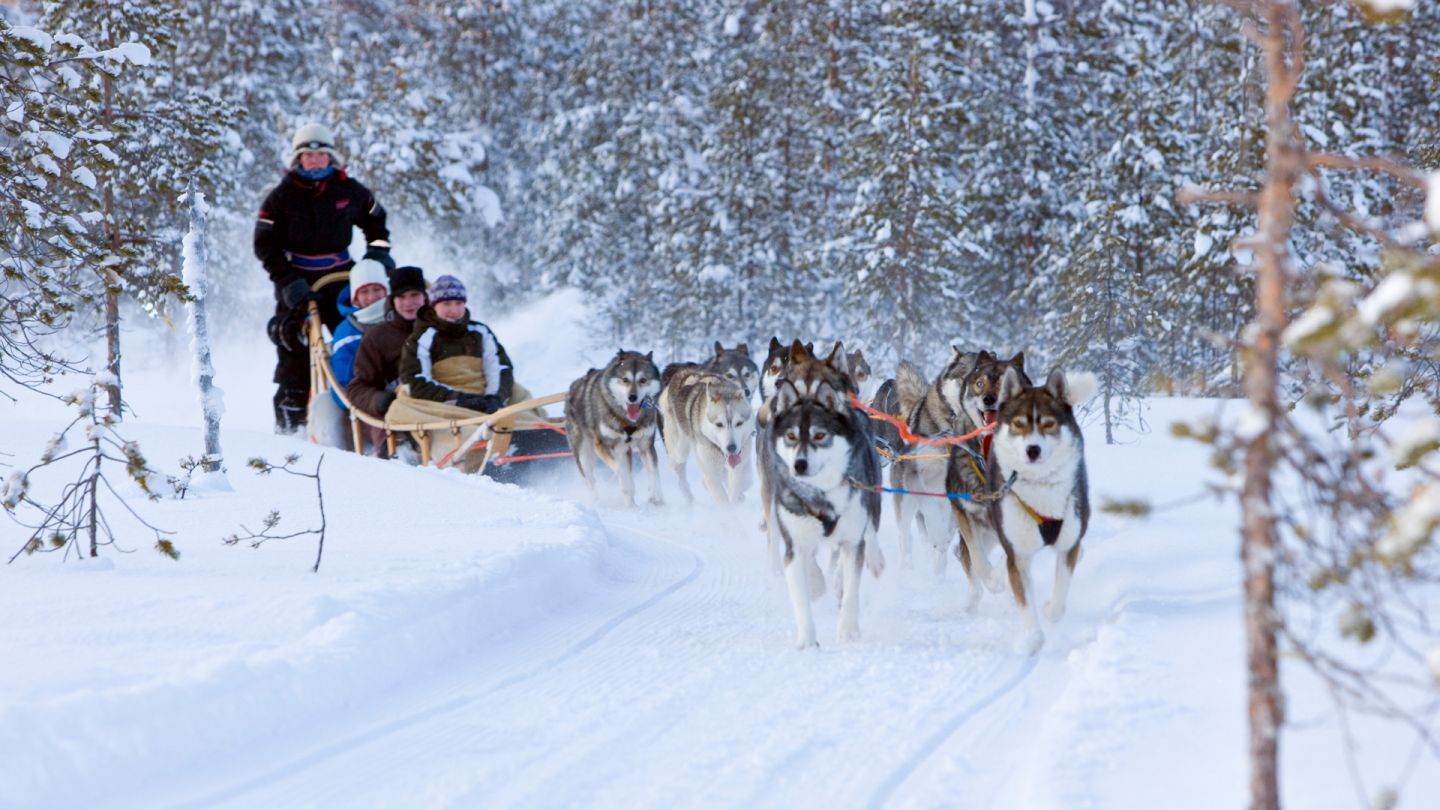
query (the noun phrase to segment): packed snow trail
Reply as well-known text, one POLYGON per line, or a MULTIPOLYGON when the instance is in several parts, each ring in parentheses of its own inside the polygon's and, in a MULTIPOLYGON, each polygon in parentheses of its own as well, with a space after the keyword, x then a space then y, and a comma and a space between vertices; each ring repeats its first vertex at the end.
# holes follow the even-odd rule
POLYGON ((936 599, 920 634, 905 633, 893 602, 868 575, 861 598, 892 605, 861 614, 867 641, 843 646, 833 641, 833 595, 820 601, 822 650, 795 652, 783 581, 770 575, 750 509, 729 512, 703 505, 600 512, 611 544, 596 588, 575 600, 564 615, 516 629, 504 641, 430 672, 416 673, 415 686, 328 718, 254 758, 228 759, 211 773, 193 771, 186 782, 225 785, 177 800, 173 783, 139 803, 174 807, 400 805, 413 801, 430 807, 533 806, 554 803, 560 784, 570 801, 657 806, 693 801, 696 786, 705 785, 704 802, 726 806, 789 806, 817 801, 853 805, 870 795, 878 803, 899 787, 973 713, 1027 674, 1036 660, 1014 654, 1004 642, 1005 618, 975 620, 991 637, 967 650, 949 649, 932 635, 961 597, 936 599), (893 743, 876 749, 872 737, 879 727, 893 735, 893 743), (222 776, 239 772, 253 774, 232 784, 222 776))

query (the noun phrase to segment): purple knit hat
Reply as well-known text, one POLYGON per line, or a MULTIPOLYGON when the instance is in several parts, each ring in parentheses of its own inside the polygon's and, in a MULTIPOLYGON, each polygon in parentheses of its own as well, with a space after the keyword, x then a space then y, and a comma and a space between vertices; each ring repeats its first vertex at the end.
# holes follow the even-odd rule
POLYGON ((467 301, 467 295, 465 287, 456 276, 446 274, 441 276, 434 281, 429 292, 431 306, 449 300, 467 301))

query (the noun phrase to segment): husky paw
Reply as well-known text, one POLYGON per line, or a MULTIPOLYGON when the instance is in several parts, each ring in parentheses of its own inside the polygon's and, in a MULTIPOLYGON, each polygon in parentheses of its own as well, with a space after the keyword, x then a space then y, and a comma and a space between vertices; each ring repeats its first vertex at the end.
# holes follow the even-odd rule
POLYGON ((652 505, 659 506, 664 506, 664 498, 658 493, 656 493, 651 495, 648 502, 652 505))
POLYGON ((992 568, 987 574, 983 576, 983 582, 986 588, 993 593, 999 593, 1004 590, 1006 582, 1006 576, 1000 568, 992 568))
POLYGON ((847 627, 842 625, 838 630, 837 634, 839 642, 854 642, 859 640, 861 636, 860 631, 858 627, 847 627))
POLYGON ((1058 621, 1063 617, 1066 607, 1064 603, 1058 603, 1052 600, 1043 606, 1043 612, 1045 617, 1053 623, 1058 621))
POLYGON ((801 651, 819 649, 818 642, 812 633, 808 636, 802 635, 796 638, 796 648, 801 651))
POLYGON ((1020 653, 1026 655, 1036 655, 1042 647, 1044 642, 1044 633, 1038 630, 1028 633, 1022 638, 1017 646, 1020 653))
POLYGON ((970 594, 964 609, 968 615, 974 615, 978 608, 981 598, 982 591, 972 583, 970 590, 970 594))

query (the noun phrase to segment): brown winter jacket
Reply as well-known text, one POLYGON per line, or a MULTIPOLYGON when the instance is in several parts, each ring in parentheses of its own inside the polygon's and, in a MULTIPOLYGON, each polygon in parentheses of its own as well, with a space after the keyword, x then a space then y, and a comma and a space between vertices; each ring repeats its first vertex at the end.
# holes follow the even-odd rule
POLYGON ((485 394, 497 394, 503 403, 509 403, 513 390, 513 370, 507 353, 487 325, 469 319, 469 310, 460 321, 450 322, 440 319, 428 305, 418 314, 416 327, 405 345, 398 374, 412 397, 440 402, 454 402, 461 392, 437 381, 433 375, 434 364, 455 357, 471 357, 481 359, 486 385, 485 394))
POLYGON ((345 390, 353 406, 366 413, 382 418, 395 396, 393 391, 398 379, 401 354, 416 322, 404 320, 392 310, 386 314, 386 319, 366 331, 356 355, 353 376, 345 390))

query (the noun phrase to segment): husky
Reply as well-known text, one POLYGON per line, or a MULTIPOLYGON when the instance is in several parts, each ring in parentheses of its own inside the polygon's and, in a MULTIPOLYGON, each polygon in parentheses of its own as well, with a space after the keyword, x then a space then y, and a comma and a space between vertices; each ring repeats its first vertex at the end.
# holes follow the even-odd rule
POLYGON ((1025 620, 1028 648, 1033 654, 1044 641, 1036 614, 1029 568, 1033 556, 1044 547, 1053 547, 1057 556, 1053 594, 1043 610, 1052 623, 1063 617, 1071 577, 1081 554, 1081 542, 1087 530, 1090 513, 1083 437, 1072 408, 1092 396, 1097 385, 1093 373, 1067 375, 1058 369, 1052 372, 1043 387, 1030 386, 1014 368, 1007 370, 999 386, 998 426, 994 434, 990 476, 994 482, 1016 475, 1008 495, 987 505, 1004 551, 1011 590, 1025 620))
POLYGON ((847 355, 847 368, 855 384, 859 398, 866 403, 872 402, 876 395, 880 383, 864 355, 863 350, 857 350, 847 355))
POLYGON ((877 544, 869 542, 879 530, 880 494, 864 487, 876 487, 880 481, 880 469, 865 415, 851 408, 844 398, 850 392, 823 379, 808 396, 790 379, 781 379, 772 403, 774 414, 763 441, 773 462, 769 480, 770 520, 767 526, 772 545, 784 547, 783 565, 797 627, 797 646, 803 649, 818 646, 809 602, 824 592, 824 578, 814 558, 823 545, 838 559, 840 604, 838 634, 840 641, 858 639, 858 591, 862 564, 878 577, 883 569, 883 557, 877 544))
MULTIPOLYGON (((1000 380, 1012 368, 1025 385, 1031 384, 1023 369, 1023 352, 1003 361, 985 350, 971 358, 955 346, 955 354, 937 382, 941 397, 956 415, 954 432, 958 435, 966 435, 994 422, 998 405, 1000 380)), ((989 554, 999 542, 987 505, 979 501, 951 499, 949 504, 961 537, 955 549, 971 586, 967 610, 973 611, 978 604, 982 586, 996 592, 1004 585, 989 564, 989 554)), ((951 446, 948 459, 945 492, 979 494, 998 488, 999 483, 987 475, 992 437, 988 434, 951 446)))
MULTIPOLYGON (((766 360, 760 371, 759 385, 760 397, 762 404, 771 400, 775 393, 777 382, 788 367, 793 346, 788 346, 780 342, 777 337, 772 337, 768 347, 766 360)), ((808 343, 803 346, 807 352, 813 353, 813 343, 808 343)))
POLYGON ((680 489, 687 501, 694 502, 685 469, 690 450, 694 446, 705 486, 718 503, 735 503, 742 499, 747 484, 751 437, 755 430, 755 415, 747 393, 739 383, 719 374, 693 367, 677 369, 664 384, 659 400, 662 434, 668 458, 679 480, 680 489), (722 487, 720 474, 728 468, 726 483, 722 487))
POLYGON ((683 369, 698 369, 718 374, 741 386, 747 399, 759 388, 760 376, 759 369, 751 357, 746 343, 740 343, 733 349, 727 349, 717 340, 714 345, 714 355, 702 363, 685 362, 668 364, 662 373, 662 387, 668 385, 674 374, 683 369))
MULTIPOLYGON (((894 385, 895 405, 911 434, 930 437, 957 433, 957 410, 943 394, 947 387, 955 389, 953 382, 964 378, 974 367, 976 355, 956 349, 954 356, 937 378, 929 384, 920 370, 907 361, 900 361, 894 385)), ((955 517, 949 504, 938 498, 894 494, 894 502, 902 564, 909 567, 911 557, 911 527, 918 525, 920 536, 935 550, 934 571, 937 576, 944 576, 949 553, 949 543, 955 531, 955 517)), ((900 443, 897 447, 897 458, 890 466, 891 487, 901 490, 936 492, 945 491, 949 470, 948 454, 942 447, 920 444, 900 443)))
POLYGON ((595 494, 595 461, 598 456, 617 474, 626 507, 635 507, 632 457, 639 456, 644 465, 651 487, 650 504, 662 504, 655 444, 657 415, 654 402, 661 389, 660 374, 653 360, 653 353, 642 354, 621 349, 603 369, 592 369, 570 386, 565 403, 566 430, 578 467, 593 501, 595 494))
MULTIPOLYGON (((851 409, 845 395, 855 391, 855 385, 846 370, 846 357, 842 343, 836 342, 828 358, 821 360, 813 354, 813 344, 802 344, 797 338, 784 355, 780 373, 772 384, 778 387, 779 381, 789 382, 803 398, 812 396, 822 382, 838 393, 838 398, 847 412, 851 409)), ((762 527, 769 537, 770 505, 768 478, 775 461, 770 452, 770 445, 761 434, 769 427, 776 397, 772 395, 763 402, 757 414, 756 455, 756 466, 762 509, 762 527)), ((770 546, 772 566, 779 570, 778 547, 772 542, 770 546)), ((762 378, 762 392, 765 385, 764 380, 770 373, 769 360, 762 378)), ((869 435, 868 419, 863 419, 865 432, 869 435)), ((779 342, 772 338, 771 356, 775 354, 773 344, 779 342)))

